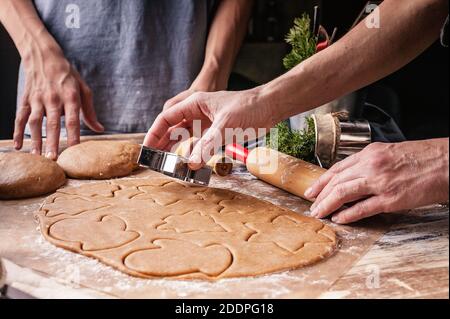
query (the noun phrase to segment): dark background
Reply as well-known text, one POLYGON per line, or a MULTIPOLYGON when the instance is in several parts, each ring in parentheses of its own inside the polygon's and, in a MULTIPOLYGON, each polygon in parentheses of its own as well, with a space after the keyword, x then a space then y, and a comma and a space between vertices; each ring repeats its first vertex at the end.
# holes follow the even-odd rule
MULTIPOLYGON (((283 72, 281 62, 282 56, 288 51, 288 47, 283 43, 284 36, 292 25, 293 19, 304 11, 312 13, 312 9, 315 4, 321 5, 322 23, 330 32, 336 25, 339 36, 343 35, 351 26, 365 5, 366 0, 347 0, 343 1, 329 0, 257 0, 249 30, 249 34, 237 63, 237 71, 241 76, 234 76, 232 86, 238 88, 245 85, 242 76, 249 78, 258 83, 267 81, 283 72)), ((448 49, 442 47, 437 43, 403 69, 376 84, 389 88, 395 93, 399 106, 393 115, 408 139, 418 139, 448 136, 449 96, 448 49)), ((16 98, 17 74, 20 60, 13 44, 4 29, 0 25, 0 139, 12 138, 16 98)))

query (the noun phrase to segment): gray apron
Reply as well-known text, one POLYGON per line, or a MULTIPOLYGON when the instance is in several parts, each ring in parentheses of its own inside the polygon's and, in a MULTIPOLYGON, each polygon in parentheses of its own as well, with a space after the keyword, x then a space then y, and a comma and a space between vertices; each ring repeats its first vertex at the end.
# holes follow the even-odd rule
MULTIPOLYGON (((146 132, 162 109, 164 102, 178 93, 188 88, 199 72, 203 62, 209 23, 214 12, 212 0, 34 0, 36 8, 47 28, 62 48, 69 61, 75 66, 94 93, 94 103, 98 118, 108 133, 146 132)), ((19 78, 18 101, 22 98, 25 77, 21 67, 19 78)), ((82 125, 82 130, 88 129, 82 125)))

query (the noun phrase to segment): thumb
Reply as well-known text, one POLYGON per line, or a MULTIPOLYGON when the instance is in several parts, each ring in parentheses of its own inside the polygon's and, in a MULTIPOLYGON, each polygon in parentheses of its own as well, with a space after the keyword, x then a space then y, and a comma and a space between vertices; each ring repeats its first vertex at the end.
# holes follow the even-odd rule
POLYGON ((102 124, 98 122, 95 110, 93 104, 93 96, 92 91, 88 85, 84 81, 78 71, 74 68, 72 68, 74 75, 79 82, 79 86, 81 93, 81 107, 83 122, 93 131, 97 133, 104 132, 104 128, 102 124))
POLYGON ((83 89, 82 87, 82 105, 81 109, 82 109, 83 120, 86 125, 93 131, 97 133, 100 133, 104 131, 104 128, 102 124, 98 122, 98 121, 95 110, 93 104, 93 99, 91 90, 88 88, 84 87, 83 89))
POLYGON ((192 153, 189 159, 189 167, 193 170, 197 170, 201 168, 216 154, 218 150, 222 145, 222 131, 218 125, 213 123, 213 124, 207 131, 204 135, 195 145, 192 151, 192 153))

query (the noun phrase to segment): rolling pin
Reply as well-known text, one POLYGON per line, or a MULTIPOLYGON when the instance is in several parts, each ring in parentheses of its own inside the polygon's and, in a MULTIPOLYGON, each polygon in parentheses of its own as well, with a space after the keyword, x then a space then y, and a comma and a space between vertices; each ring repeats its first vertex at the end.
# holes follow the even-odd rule
POLYGON ((304 193, 318 178, 327 171, 320 167, 293 157, 268 148, 262 147, 256 148, 249 152, 249 151, 239 144, 231 144, 226 147, 226 154, 246 164, 246 166, 249 172, 260 179, 272 185, 305 199, 304 193))
MULTIPOLYGON (((214 173, 220 176, 226 176, 230 174, 232 170, 233 166, 233 161, 227 156, 223 154, 217 154, 212 156, 210 160, 205 164, 210 167, 211 167, 214 173)), ((192 137, 185 141, 180 143, 175 152, 176 155, 187 157, 186 156, 191 153, 194 145, 199 139, 192 137)))

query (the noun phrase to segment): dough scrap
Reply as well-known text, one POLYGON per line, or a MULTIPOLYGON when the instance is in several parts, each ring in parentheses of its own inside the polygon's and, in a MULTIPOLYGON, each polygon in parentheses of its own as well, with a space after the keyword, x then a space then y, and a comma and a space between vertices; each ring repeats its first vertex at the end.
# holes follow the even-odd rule
POLYGON ((137 162, 140 150, 140 146, 131 142, 125 141, 105 141, 89 141, 70 147, 61 153, 57 162, 64 170, 69 177, 76 179, 90 179, 101 180, 127 176, 131 174, 133 170, 138 168, 137 162))
POLYGON ((35 155, 27 153, 15 152, 11 153, 0 153, 0 199, 19 199, 35 197, 50 193, 56 190, 66 182, 66 178, 63 170, 53 161, 39 155, 35 155))
POLYGON ((207 280, 260 275, 292 269, 312 264, 329 256, 336 247, 337 239, 333 230, 318 220, 304 216, 253 197, 222 189, 192 186, 164 177, 154 177, 147 179, 116 180, 61 190, 49 197, 36 214, 44 237, 53 244, 93 258, 133 276, 144 278, 197 279, 207 280))

